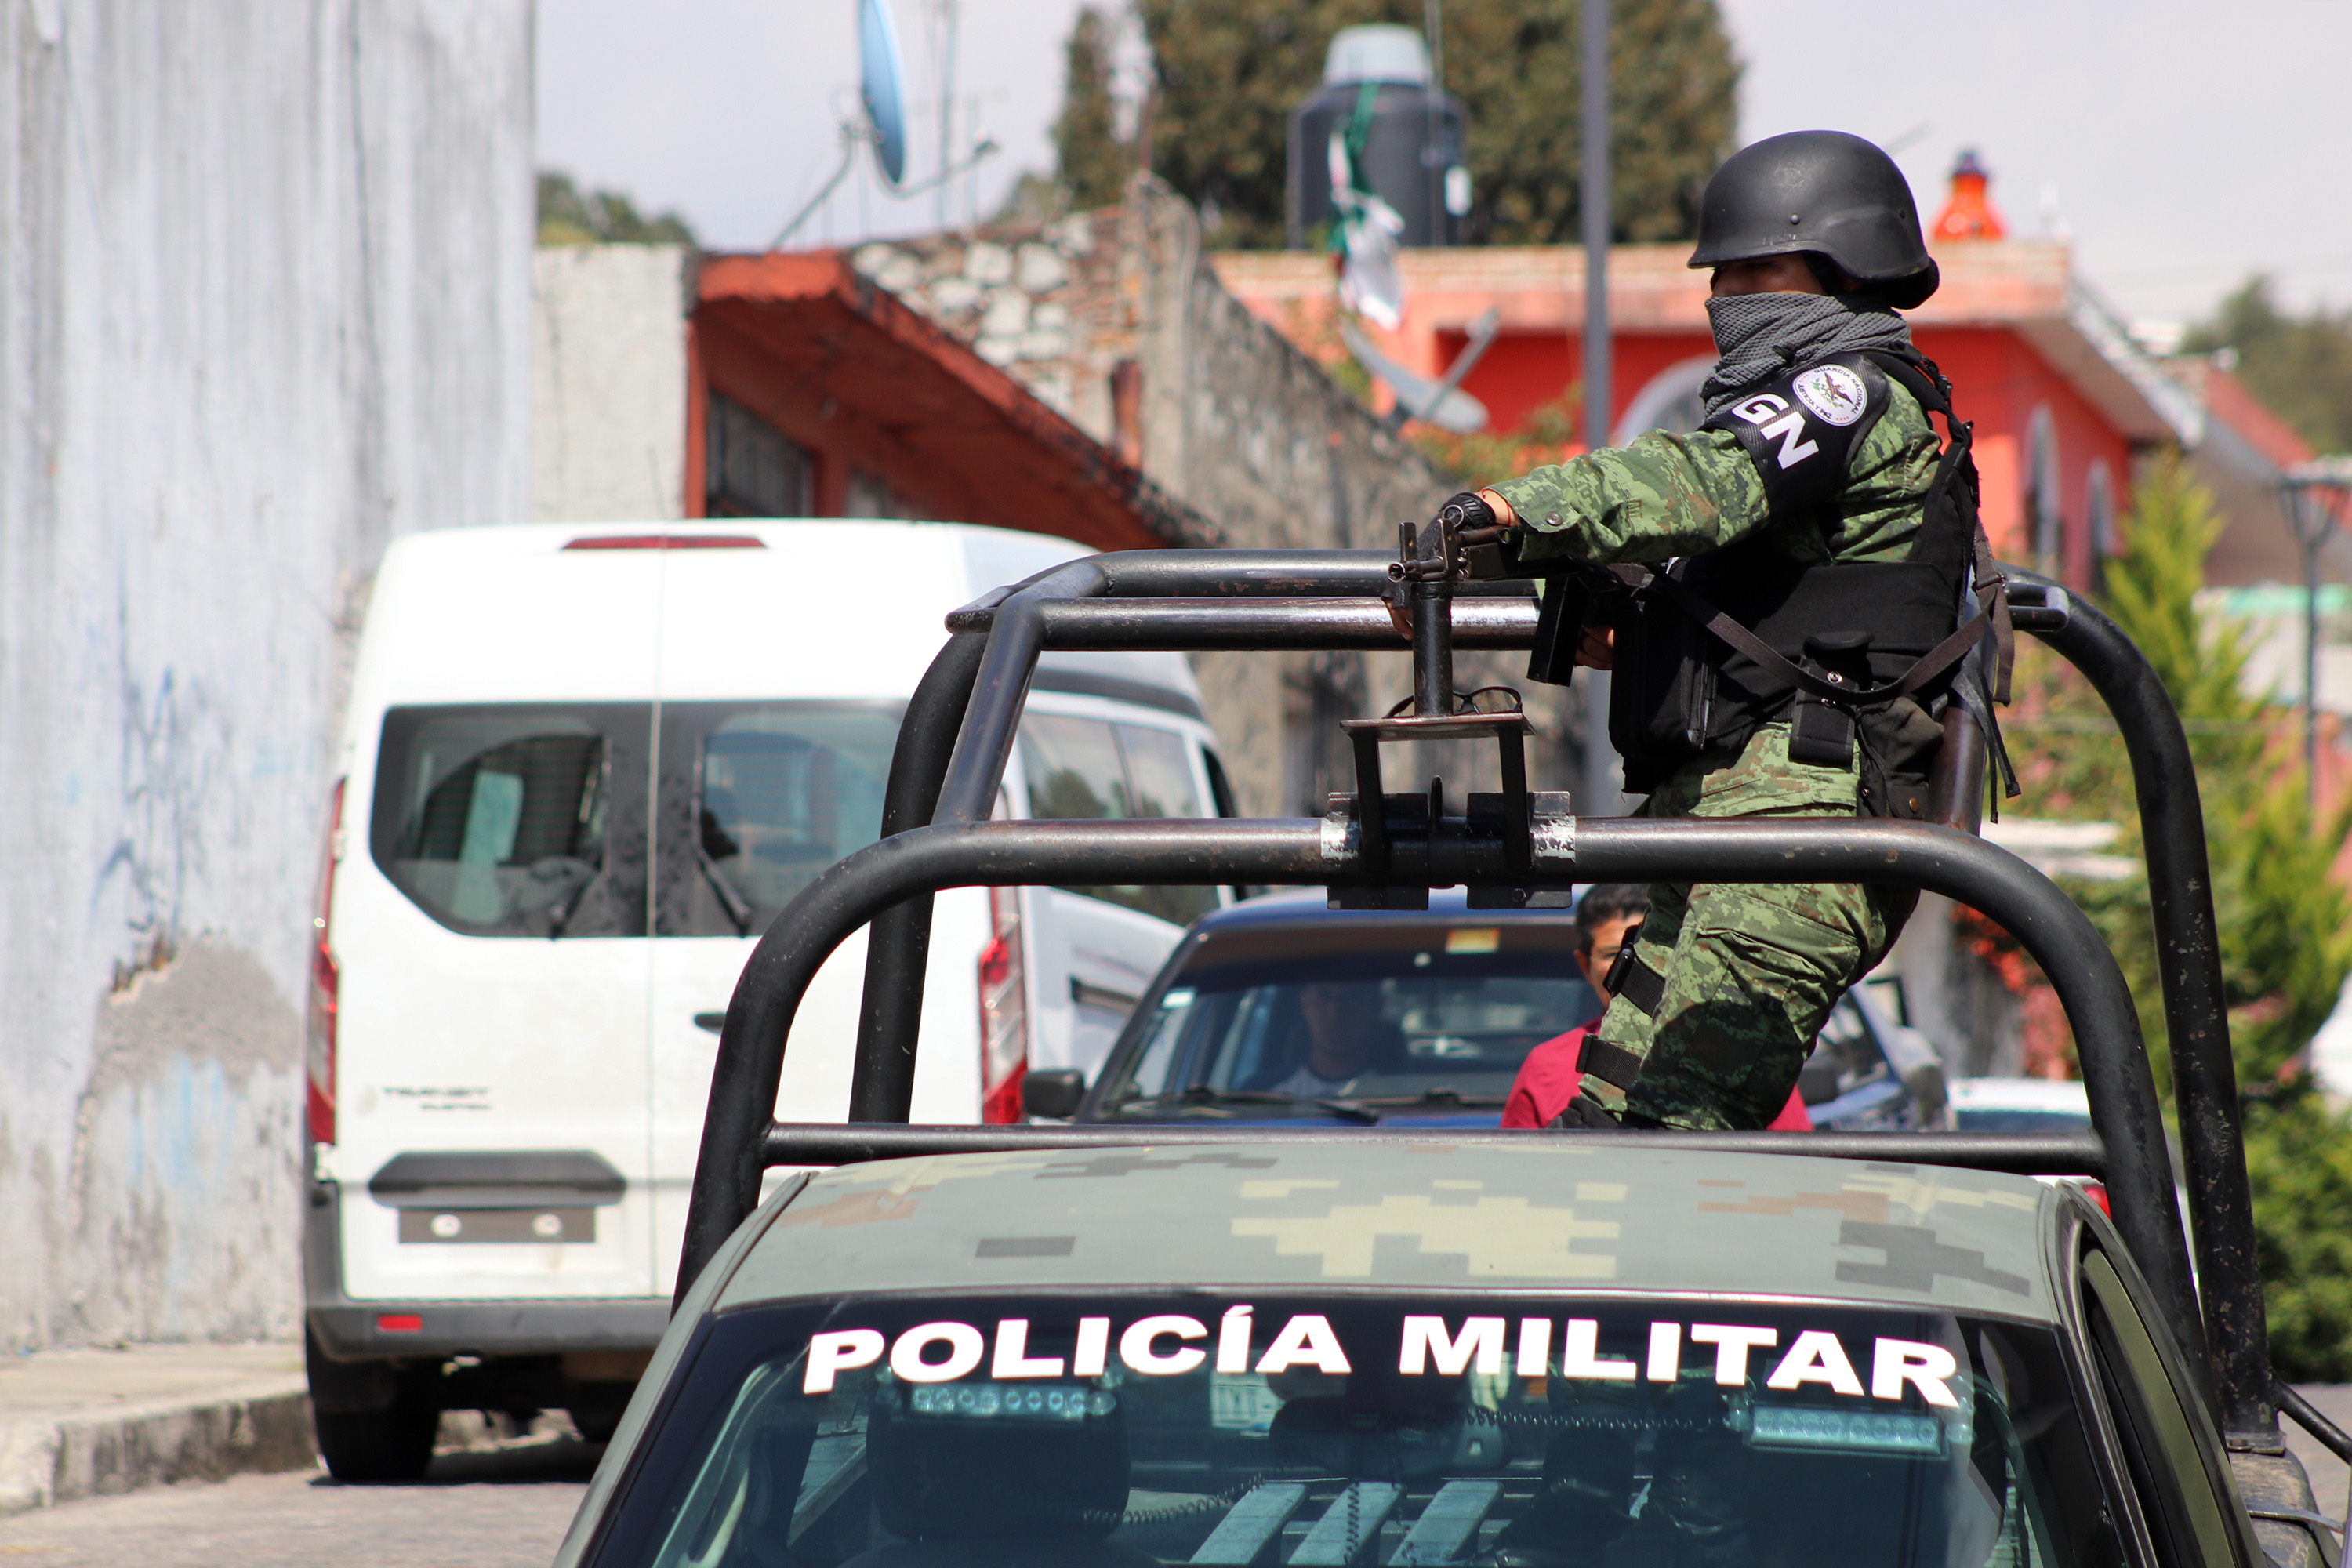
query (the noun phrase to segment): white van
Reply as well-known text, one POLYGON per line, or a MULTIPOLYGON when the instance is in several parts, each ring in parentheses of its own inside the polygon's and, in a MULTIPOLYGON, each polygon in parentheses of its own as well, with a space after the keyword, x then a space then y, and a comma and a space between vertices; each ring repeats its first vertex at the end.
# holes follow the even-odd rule
MULTIPOLYGON (((305 1259, 312 1393, 323 1454, 339 1477, 394 1477, 422 1470, 439 1408, 568 1408, 592 1436, 612 1421, 667 1320, 720 1019, 755 938, 820 870, 874 838, 902 707, 944 638, 948 610, 1085 552, 1064 540, 950 524, 730 521, 668 526, 530 525, 425 532, 393 544, 377 576, 355 675, 317 921, 309 1068, 313 1169, 305 1259)), ((952 889, 937 900, 913 1110, 917 1121, 1016 1121, 1025 1067, 1094 1068, 1187 922, 1224 896, 1206 889, 952 889), (1003 1043, 982 1060, 982 988, 1003 1043)), ((1051 655, 1041 661, 1005 794, 1012 814, 1057 816, 1229 815, 1222 773, 1188 667, 1177 654, 1051 655)), ((801 1011, 786 1052, 776 1114, 798 1121, 845 1118, 865 953, 862 934, 825 964, 801 1011)))

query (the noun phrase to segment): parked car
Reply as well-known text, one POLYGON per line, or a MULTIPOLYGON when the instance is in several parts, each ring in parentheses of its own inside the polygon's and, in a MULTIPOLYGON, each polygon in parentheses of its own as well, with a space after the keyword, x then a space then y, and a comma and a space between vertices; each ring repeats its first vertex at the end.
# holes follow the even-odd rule
POLYGON ((2090 1130, 2092 1121, 2086 1089, 2080 1080, 2052 1080, 2019 1078, 1969 1078, 1955 1080, 1951 1086, 1951 1100, 1956 1128, 1968 1131, 2011 1131, 2061 1132, 2090 1130))
MULTIPOLYGON (((1284 892, 1211 912, 1196 922, 1146 992, 1090 1089, 1074 1073, 1032 1072, 1026 1094, 1032 1114, 1112 1123, 1222 1120, 1301 1123, 1341 1121, 1496 1126, 1520 1064, 1533 1047, 1596 1016, 1600 1000, 1576 969, 1576 928, 1567 909, 1470 910, 1461 889, 1433 891, 1427 911, 1330 910, 1321 889, 1284 892)), ((1834 1009, 1800 1084, 1815 1126, 1842 1130, 1941 1124, 1941 1069, 1925 1039, 1899 1027, 1859 988, 1834 1009)))
POLYGON ((1055 1149, 901 1159, 797 1178, 741 1226, 695 1282, 596 1473, 556 1560, 559 1568, 1150 1568, 1154 1564, 1889 1563, 1921 1568, 2266 1563, 2207 1402, 2130 1254, 2080 1191, 1981 1171, 1643 1147, 1601 1150, 1580 1137, 1466 1143, 1433 1130, 1426 1142, 1259 1140, 1196 1147, 1055 1149))
MULTIPOLYGON (((2061 1133, 2091 1131, 2094 1128, 2086 1085, 2079 1079, 2057 1080, 2024 1078, 1979 1077, 1955 1079, 1950 1086, 1953 1127, 1961 1131, 2061 1133)), ((2197 1251, 2189 1217, 2193 1211, 2187 1190, 2183 1158, 2177 1133, 2168 1126, 2163 1133, 2189 1247, 2192 1278, 2195 1274, 2197 1251)), ((2077 1181, 2103 1207, 2107 1201, 2103 1184, 2076 1178, 2046 1177, 2050 1181, 2077 1181)))
MULTIPOLYGON (((568 1407, 585 1432, 606 1432, 667 1319, 719 1023, 755 937, 825 866, 874 839, 901 710, 959 604, 1083 552, 1066 542, 960 525, 731 521, 670 527, 542 525, 437 531, 394 542, 375 582, 353 682, 316 921, 309 1058, 311 1172, 305 1257, 312 1395, 323 1453, 339 1477, 412 1473, 424 1466, 441 1406, 568 1407)), ((946 891, 937 899, 914 1114, 937 1123, 1018 1120, 1020 1079, 1029 1067, 1092 1068, 1185 924, 1220 900, 1210 889, 1044 888, 946 891)), ((1040 663, 1004 802, 1016 816, 1205 816, 1222 813, 1223 778, 1188 668, 1177 654, 1066 654, 1040 663)), ((792 1121, 845 1116, 863 959, 862 938, 832 958, 799 1015, 776 1104, 792 1121)))
POLYGON ((1402 1121, 1432 1125, 1495 1126, 1522 1060, 1534 1047, 1595 1016, 1599 998, 1576 969, 1576 930, 1568 910, 1469 910, 1460 889, 1433 891, 1428 911, 1331 911, 1320 888, 1276 893, 1211 913, 1195 923, 1146 992, 1082 1104, 1071 1105, 1077 1086, 1067 1075, 1033 1074, 1028 1094, 1032 1110, 1110 1122, 1244 1119, 1274 1122, 1402 1121), (1309 1084, 1318 1078, 1347 1080, 1344 1095, 1309 1084))

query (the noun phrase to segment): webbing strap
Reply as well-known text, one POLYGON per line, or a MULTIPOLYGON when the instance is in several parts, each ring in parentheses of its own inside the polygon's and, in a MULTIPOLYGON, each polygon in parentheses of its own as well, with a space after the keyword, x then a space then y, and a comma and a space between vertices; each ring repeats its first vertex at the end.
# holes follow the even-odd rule
POLYGON ((1578 1064, 1580 1072, 1594 1076, 1622 1090, 1631 1089, 1641 1079, 1644 1058, 1594 1036, 1588 1036, 1580 1051, 1578 1064))
POLYGON ((1880 363, 1880 368, 1903 384, 1928 412, 1945 416, 1948 425, 1951 420, 1950 384, 1933 363, 1916 351, 1870 350, 1870 356, 1880 363))
POLYGON ((1636 926, 1628 931, 1602 983, 1612 996, 1622 996, 1646 1016, 1654 1018, 1664 997, 1664 977, 1638 956, 1634 943, 1641 927, 1636 926))
MULTIPOLYGON (((1958 482, 1958 468, 1972 452, 1972 423, 1958 420, 1950 401, 1951 384, 1933 362, 1913 352, 1874 351, 1872 356, 1885 373, 1904 385, 1927 410, 1943 417, 1949 436, 1930 493, 1958 482)), ((1999 571, 1979 515, 1976 522, 1972 548, 1973 580, 1979 601, 1990 620, 1996 651, 1992 697, 1997 705, 2010 704, 2016 638, 2007 597, 2005 577, 1999 571)))
POLYGON ((1980 521, 1974 540, 1973 576, 1979 596, 1991 623, 1996 652, 1996 662, 1992 695, 1995 703, 2005 706, 2011 701, 2011 677, 2015 653, 2015 635, 2008 596, 2006 577, 1999 569, 1980 521))
POLYGON ((1981 630, 1971 621, 1948 636, 1897 679, 1874 688, 1846 685, 1806 670, 1771 647, 1740 623, 1665 573, 1653 573, 1646 586, 1662 593, 1701 627, 1794 686, 1815 696, 1845 707, 1869 706, 1911 695, 1957 664, 1981 637, 1981 630))

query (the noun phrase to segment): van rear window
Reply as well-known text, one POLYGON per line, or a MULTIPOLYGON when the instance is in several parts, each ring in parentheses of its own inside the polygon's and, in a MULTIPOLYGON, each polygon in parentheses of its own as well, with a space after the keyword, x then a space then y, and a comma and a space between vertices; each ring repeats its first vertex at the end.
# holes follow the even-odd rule
POLYGON ((643 934, 643 792, 623 792, 626 808, 616 812, 613 780, 642 773, 647 714, 643 705, 530 705, 394 709, 386 715, 370 830, 372 853, 379 868, 414 902, 445 926, 477 936, 540 937, 643 934))
POLYGON ((659 847, 656 930, 663 935, 756 935, 824 868, 879 837, 884 791, 904 704, 888 700, 666 701, 660 712, 663 840, 659 847), (691 816, 678 808, 690 800, 691 816))

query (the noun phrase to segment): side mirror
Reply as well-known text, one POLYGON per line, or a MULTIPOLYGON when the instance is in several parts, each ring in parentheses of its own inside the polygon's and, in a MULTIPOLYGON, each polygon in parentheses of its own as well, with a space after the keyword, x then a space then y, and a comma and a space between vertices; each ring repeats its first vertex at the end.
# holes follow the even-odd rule
POLYGON ((1077 1111, 1087 1089, 1084 1072, 1076 1068, 1031 1069, 1024 1076, 1021 1093, 1024 1112, 1029 1116, 1066 1121, 1077 1111))

